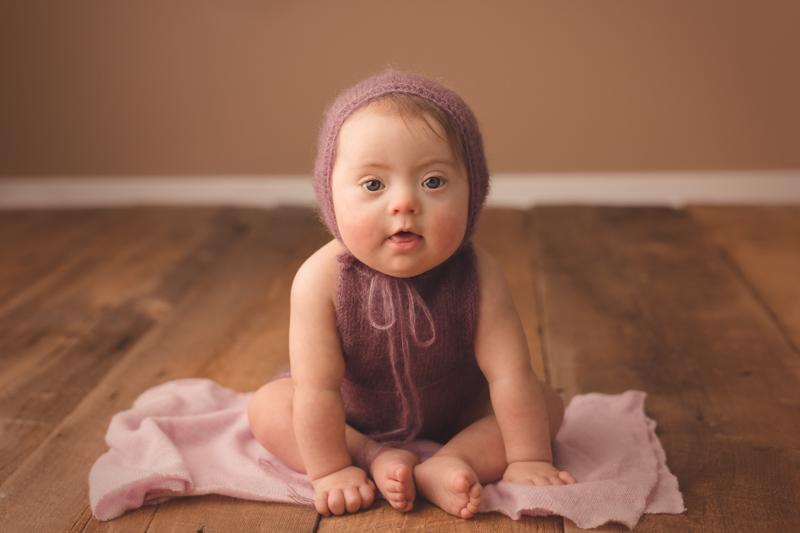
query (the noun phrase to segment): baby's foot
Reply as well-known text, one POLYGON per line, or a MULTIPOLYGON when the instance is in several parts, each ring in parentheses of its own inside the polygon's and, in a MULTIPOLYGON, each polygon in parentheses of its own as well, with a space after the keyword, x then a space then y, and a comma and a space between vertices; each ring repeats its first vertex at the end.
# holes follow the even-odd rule
POLYGON ((413 469, 420 461, 416 454, 405 450, 387 447, 380 451, 371 464, 370 472, 377 487, 386 500, 396 509, 406 512, 411 510, 416 496, 416 490, 412 473, 413 469))
POLYGON ((414 478, 421 495, 428 500, 450 514, 464 518, 471 518, 479 510, 482 499, 482 488, 474 471, 463 460, 450 456, 435 455, 414 468, 414 478))

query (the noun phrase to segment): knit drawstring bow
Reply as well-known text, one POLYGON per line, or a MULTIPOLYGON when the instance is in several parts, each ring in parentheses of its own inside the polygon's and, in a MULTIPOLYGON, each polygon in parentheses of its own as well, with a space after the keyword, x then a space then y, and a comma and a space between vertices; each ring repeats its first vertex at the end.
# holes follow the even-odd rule
POLYGON ((397 443, 408 443, 419 434, 422 425, 419 395, 412 380, 410 358, 410 341, 421 347, 431 346, 436 338, 435 326, 430 310, 416 289, 408 279, 392 277, 375 271, 372 275, 369 285, 367 316, 372 326, 377 329, 386 331, 389 338, 389 355, 396 388, 402 404, 402 426, 397 429, 370 437, 385 440, 405 434, 397 443), (423 329, 430 329, 430 337, 424 340, 420 338, 423 329), (402 353, 397 353, 396 345, 399 340, 402 353))

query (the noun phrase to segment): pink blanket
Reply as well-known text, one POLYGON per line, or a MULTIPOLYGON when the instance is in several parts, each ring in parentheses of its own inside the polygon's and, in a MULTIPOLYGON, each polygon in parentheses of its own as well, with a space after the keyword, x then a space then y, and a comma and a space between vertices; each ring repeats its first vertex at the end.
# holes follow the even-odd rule
MULTIPOLYGON (((91 508, 98 520, 109 520, 120 516, 127 510, 181 496, 215 493, 244 499, 313 505, 314 490, 306 477, 281 463, 256 442, 249 429, 246 410, 252 393, 237 393, 206 379, 186 379, 168 382, 145 391, 128 411, 118 413, 112 420, 105 439, 111 449, 96 460, 89 477, 91 508)), ((681 513, 685 510, 676 478, 668 471, 664 452, 655 433, 655 423, 644 415, 645 392, 629 391, 619 395, 588 394, 575 397, 566 410, 563 426, 554 444, 555 465, 572 473, 580 482, 574 486, 540 487, 497 482, 485 486, 481 512, 497 511, 517 520, 522 514, 535 515, 558 514, 571 519, 581 528, 593 528, 611 521, 633 528, 643 513, 681 513)), ((415 441, 411 446, 424 458, 432 455, 440 445, 427 441, 415 441)))

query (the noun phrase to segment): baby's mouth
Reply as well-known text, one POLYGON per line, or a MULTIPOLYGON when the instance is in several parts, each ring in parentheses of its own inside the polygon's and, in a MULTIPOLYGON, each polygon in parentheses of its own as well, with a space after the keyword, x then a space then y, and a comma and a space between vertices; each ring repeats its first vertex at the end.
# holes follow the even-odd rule
POLYGON ((409 251, 417 247, 418 244, 422 241, 423 237, 412 232, 404 231, 400 231, 387 238, 388 243, 391 248, 397 251, 409 251))
POLYGON ((389 237, 389 240, 396 243, 405 243, 414 241, 422 237, 412 232, 404 231, 399 231, 389 237))

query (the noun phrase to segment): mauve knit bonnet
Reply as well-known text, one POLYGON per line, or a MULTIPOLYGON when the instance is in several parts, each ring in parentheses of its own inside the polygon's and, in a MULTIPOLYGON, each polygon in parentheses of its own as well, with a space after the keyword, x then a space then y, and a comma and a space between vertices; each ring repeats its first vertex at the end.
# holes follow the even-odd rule
POLYGON ((475 116, 458 94, 438 82, 417 74, 391 70, 365 80, 342 93, 327 110, 319 138, 314 175, 314 186, 318 200, 321 217, 333 235, 341 241, 334 211, 331 186, 331 176, 337 148, 339 131, 344 123, 355 111, 373 101, 394 93, 413 95, 428 101, 449 115, 457 128, 463 147, 470 195, 469 200, 467 226, 462 244, 468 242, 474 231, 476 223, 489 190, 489 175, 484 153, 482 138, 475 116))

